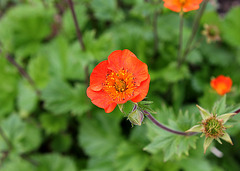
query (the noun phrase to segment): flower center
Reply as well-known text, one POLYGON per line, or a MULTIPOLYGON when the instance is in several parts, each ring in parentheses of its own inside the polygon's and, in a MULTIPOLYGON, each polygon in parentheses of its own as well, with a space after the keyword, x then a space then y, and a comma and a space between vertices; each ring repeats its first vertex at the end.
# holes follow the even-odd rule
POLYGON ((217 90, 218 90, 220 94, 222 94, 226 91, 227 87, 226 84, 223 83, 219 83, 217 86, 217 90))
POLYGON ((115 82, 115 87, 116 91, 120 92, 124 92, 126 89, 126 82, 123 80, 116 79, 115 82))
POLYGON ((213 28, 212 27, 209 31, 209 36, 215 36, 216 34, 216 30, 213 28))
POLYGON ((135 82, 133 74, 128 72, 127 70, 122 69, 117 72, 111 71, 107 74, 106 79, 103 90, 108 93, 111 98, 117 103, 121 103, 123 101, 131 98, 134 94, 134 90, 136 89, 135 82))
POLYGON ((213 138, 217 138, 223 136, 223 130, 225 130, 225 128, 222 123, 223 122, 219 120, 215 117, 217 116, 213 116, 203 121, 203 123, 202 123, 204 127, 204 133, 205 133, 207 137, 213 138))

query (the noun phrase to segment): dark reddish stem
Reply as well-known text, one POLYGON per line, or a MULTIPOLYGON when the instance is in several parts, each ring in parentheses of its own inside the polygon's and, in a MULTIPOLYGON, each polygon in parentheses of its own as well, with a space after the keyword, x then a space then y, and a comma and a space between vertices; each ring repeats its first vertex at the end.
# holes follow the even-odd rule
MULTIPOLYGON (((34 89, 37 95, 40 96, 40 92, 37 88, 34 81, 32 79, 28 74, 11 56, 7 54, 5 57, 12 65, 16 67, 20 74, 25 78, 26 78, 26 79, 34 89)), ((1 54, 1 49, 0 52, 1 54)))
POLYGON ((85 47, 84 43, 82 39, 82 34, 78 23, 76 14, 74 8, 74 6, 72 0, 67 0, 69 5, 69 7, 70 7, 74 22, 75 26, 78 39, 81 47, 83 51, 85 51, 85 47))
POLYGON ((198 134, 197 132, 187 132, 177 131, 169 128, 165 126, 156 120, 150 113, 145 110, 143 111, 145 114, 155 125, 164 130, 171 133, 183 136, 192 136, 198 134))
POLYGON ((240 113, 240 109, 239 109, 234 112, 235 113, 237 114, 240 113))

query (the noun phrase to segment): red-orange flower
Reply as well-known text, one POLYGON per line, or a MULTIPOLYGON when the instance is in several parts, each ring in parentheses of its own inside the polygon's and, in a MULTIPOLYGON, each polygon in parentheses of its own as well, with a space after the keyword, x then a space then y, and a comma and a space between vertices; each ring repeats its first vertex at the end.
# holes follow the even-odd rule
POLYGON ((199 8, 199 4, 203 1, 201 0, 163 0, 164 2, 164 6, 169 9, 176 12, 182 12, 180 11, 186 12, 194 10, 197 10, 199 8))
POLYGON ((122 51, 121 50, 117 50, 113 52, 109 55, 108 60, 103 61, 94 68, 90 77, 90 85, 87 90, 87 96, 91 99, 92 103, 101 108, 105 109, 105 113, 109 113, 113 111, 117 104, 121 104, 125 103, 130 100, 134 102, 139 102, 143 100, 146 96, 148 92, 150 80, 150 76, 148 73, 148 68, 146 64, 142 62, 129 50, 126 49, 122 51))
POLYGON ((232 85, 232 81, 230 77, 226 77, 222 75, 221 75, 216 78, 211 80, 211 84, 210 82, 212 88, 216 90, 216 91, 219 95, 223 95, 229 92, 230 92, 232 85))

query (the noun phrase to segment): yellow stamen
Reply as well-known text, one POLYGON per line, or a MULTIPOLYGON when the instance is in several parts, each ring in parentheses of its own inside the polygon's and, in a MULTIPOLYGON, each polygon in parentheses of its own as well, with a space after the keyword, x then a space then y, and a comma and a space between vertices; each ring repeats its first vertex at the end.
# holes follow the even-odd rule
POLYGON ((113 72, 113 71, 106 76, 106 80, 104 86, 104 91, 108 93, 111 98, 116 102, 120 102, 124 100, 133 96, 134 95, 134 91, 136 88, 133 74, 128 72, 127 70, 122 69, 117 72, 113 72))

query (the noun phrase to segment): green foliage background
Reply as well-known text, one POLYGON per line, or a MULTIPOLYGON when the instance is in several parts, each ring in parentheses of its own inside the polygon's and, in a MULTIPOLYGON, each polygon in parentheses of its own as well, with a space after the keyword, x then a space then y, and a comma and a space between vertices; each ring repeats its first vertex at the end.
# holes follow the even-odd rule
MULTIPOLYGON (((195 105, 198 104, 207 109, 211 110, 213 103, 221 97, 210 87, 210 78, 223 74, 231 77, 233 81, 232 91, 228 94, 227 105, 234 105, 239 104, 240 98, 239 82, 240 64, 240 38, 239 34, 240 26, 240 7, 234 7, 223 17, 219 17, 215 7, 209 4, 201 20, 197 40, 202 38, 201 31, 205 23, 217 25, 220 30, 221 42, 207 44, 204 39, 188 56, 185 63, 178 69, 177 59, 179 15, 165 8, 156 0, 147 1, 143 0, 74 0, 74 6, 82 33, 86 51, 82 50, 77 39, 76 32, 70 9, 66 1, 62 0, 0 0, 0 7, 0 102, 0 127, 1 132, 0 141, 0 170, 5 171, 40 171, 70 171, 83 170, 110 171, 114 170, 131 171, 147 170, 154 171, 172 171, 183 170, 208 171, 239 170, 240 166, 239 137, 240 133, 239 114, 229 121, 235 126, 227 131, 233 138, 234 147, 224 142, 221 146, 216 143, 216 147, 225 155, 221 158, 216 157, 210 150, 204 155, 202 145, 204 140, 198 136, 184 137, 169 134, 161 130, 145 119, 143 125, 132 127, 130 123, 117 108, 110 114, 105 114, 104 110, 94 106, 86 96, 86 89, 89 83, 89 75, 94 67, 101 61, 106 59, 111 52, 118 49, 129 49, 141 60, 148 64, 151 80, 148 99, 154 101, 152 108, 157 112, 154 116, 161 122, 171 128, 183 131, 188 129, 199 121, 200 116, 195 105), (35 90, 29 83, 5 57, 9 55, 14 58, 27 72, 35 83, 41 94, 37 94, 35 90)), ((183 40, 185 45, 190 35, 194 17, 197 11, 185 13, 184 34, 183 40)))

